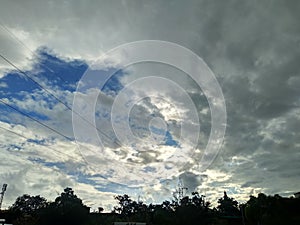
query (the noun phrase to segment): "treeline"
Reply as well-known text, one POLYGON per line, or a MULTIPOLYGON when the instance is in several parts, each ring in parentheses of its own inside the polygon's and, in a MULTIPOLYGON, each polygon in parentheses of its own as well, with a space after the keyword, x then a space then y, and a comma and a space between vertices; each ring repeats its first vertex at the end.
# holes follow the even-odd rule
POLYGON ((300 225, 300 198, 284 198, 278 195, 270 196, 261 193, 257 197, 251 196, 249 200, 244 204, 240 204, 235 200, 227 196, 226 192, 218 201, 217 207, 212 207, 210 202, 205 200, 205 196, 201 195, 197 192, 193 192, 190 196, 186 196, 181 199, 175 199, 171 201, 165 201, 160 204, 146 204, 140 201, 134 201, 127 194, 114 196, 118 203, 113 209, 111 213, 103 213, 103 208, 99 207, 99 212, 95 213, 90 213, 90 208, 83 204, 82 200, 75 195, 74 191, 70 188, 66 188, 52 203, 40 196, 31 196, 26 194, 17 198, 14 204, 6 211, 1 211, 0 218, 5 218, 7 222, 17 225, 104 225, 110 225, 114 222, 122 221, 127 222, 144 222, 150 225, 224 225, 244 224, 245 225, 300 225))

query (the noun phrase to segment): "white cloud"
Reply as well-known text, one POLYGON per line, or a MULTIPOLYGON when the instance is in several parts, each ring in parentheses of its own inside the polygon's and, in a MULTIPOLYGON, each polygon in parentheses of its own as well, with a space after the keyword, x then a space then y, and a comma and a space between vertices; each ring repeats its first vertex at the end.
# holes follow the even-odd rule
MULTIPOLYGON (((9 31, 0 26, 0 48, 3 55, 24 70, 30 69, 38 59, 32 52, 41 46, 46 46, 65 59, 79 58, 91 62, 101 60, 101 68, 118 64, 119 56, 114 59, 99 58, 103 52, 124 43, 145 39, 158 39, 175 42, 189 48, 201 56, 215 72, 224 92, 228 113, 227 133, 224 147, 219 157, 207 172, 208 181, 204 182, 209 196, 218 196, 220 189, 232 189, 235 197, 242 200, 248 195, 262 190, 270 193, 292 191, 300 188, 298 180, 299 160, 299 92, 299 31, 297 27, 299 19, 299 4, 294 2, 267 1, 253 2, 220 1, 160 2, 132 1, 90 3, 71 1, 57 2, 25 1, 3 1, 0 11, 1 19, 9 31)), ((43 159, 54 162, 68 162, 73 169, 77 164, 69 163, 69 158, 37 146, 2 130, 1 144, 6 147, 1 153, 6 160, 0 166, 10 172, 0 175, 6 179, 11 178, 15 185, 7 191, 10 201, 22 192, 19 187, 25 186, 24 191, 30 191, 30 184, 42 185, 34 189, 39 194, 53 197, 56 193, 43 192, 43 181, 38 174, 38 170, 24 158, 29 155, 15 156, 18 146, 43 159), (11 151, 6 154, 12 139, 15 146, 11 146, 11 151), (24 165, 23 172, 17 167, 24 165)), ((121 82, 127 84, 141 76, 160 76, 177 82, 199 104, 195 107, 200 114, 201 127, 201 150, 205 147, 207 136, 210 131, 210 115, 205 98, 198 95, 199 90, 191 80, 173 69, 146 63, 129 69, 129 76, 124 76, 121 82)), ((150 112, 149 108, 155 109, 155 114, 173 122, 169 124, 174 139, 178 141, 179 131, 178 123, 186 118, 181 117, 186 108, 174 103, 182 103, 184 99, 175 91, 156 82, 154 85, 167 91, 163 101, 154 98, 136 108, 135 120, 145 122, 145 113, 150 112)), ((72 136, 71 115, 62 104, 54 104, 50 110, 48 103, 42 98, 33 101, 28 95, 21 101, 12 98, 12 102, 23 109, 39 112, 51 118, 46 123, 65 134, 72 136)), ((53 141, 51 147, 59 149, 79 159, 78 150, 74 145, 59 139, 40 126, 15 113, 0 115, 3 119, 19 126, 1 125, 34 139, 46 138, 53 141)), ((55 179, 49 168, 44 168, 45 184, 54 186, 60 192, 63 185, 79 185, 79 191, 89 203, 94 200, 90 197, 98 193, 91 185, 82 184, 69 178, 63 183, 63 177, 55 179), (52 178, 57 184, 51 183, 52 178)), ((108 156, 127 161, 131 152, 127 149, 120 150, 111 143, 106 143, 108 156)), ((161 199, 170 194, 171 187, 166 188, 158 185, 153 190, 145 188, 145 192, 149 199, 161 199)), ((72 100, 73 94, 58 88, 45 80, 40 80, 47 88, 51 88, 55 94, 70 104, 72 100)), ((101 113, 108 112, 113 103, 113 99, 101 93, 101 113)), ((84 133, 95 132, 90 125, 82 123, 82 130, 78 130, 78 135, 85 138, 84 133)), ((96 122, 109 134, 113 131, 109 121, 101 120, 96 122)), ((97 136, 91 136, 90 145, 81 143, 97 153, 97 136)), ((0 78, 12 67, 0 59, 0 78)), ((156 153, 150 152, 139 157, 150 163, 156 153)), ((100 93, 96 91, 82 96, 81 101, 86 101, 100 93)), ((191 171, 198 176, 196 166, 187 164, 183 171, 191 171)), ((158 94, 142 86, 138 91, 142 94, 158 94)), ((119 178, 123 171, 116 171, 120 174, 117 180, 124 183, 128 177, 119 178)), ((88 168, 77 168, 85 173, 94 173, 88 168)), ((36 97, 46 93, 37 91, 30 95, 36 97)), ((91 111, 81 110, 82 115, 86 118, 91 111)), ((103 198, 109 204, 110 193, 106 193, 103 198)), ((102 159, 95 157, 92 151, 90 157, 96 161, 102 159)), ((109 172, 110 161, 103 164, 109 172)), ((166 147, 159 147, 157 151, 165 152, 166 147)), ((6 83, 0 83, 3 94, 6 83)), ((136 130, 136 134, 141 135, 141 131, 136 130)), ((151 148, 145 144, 144 149, 151 148)))

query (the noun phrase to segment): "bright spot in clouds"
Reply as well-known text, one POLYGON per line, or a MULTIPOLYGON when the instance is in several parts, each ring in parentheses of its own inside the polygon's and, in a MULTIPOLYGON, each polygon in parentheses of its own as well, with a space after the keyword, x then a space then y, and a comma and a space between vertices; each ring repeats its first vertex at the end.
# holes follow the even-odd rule
MULTIPOLYGON (((2 58, 0 58, 0 99, 56 131, 56 133, 0 102, 0 159, 0 183, 9 183, 3 206, 8 207, 16 198, 24 193, 35 195, 39 194, 51 200, 67 186, 73 187, 78 196, 87 204, 95 208, 102 206, 109 210, 115 203, 113 195, 126 193, 137 199, 139 195, 148 201, 160 202, 171 197, 180 177, 191 193, 195 189, 207 196, 208 200, 214 201, 222 195, 223 190, 240 201, 247 199, 249 195, 262 191, 271 194, 289 195, 300 190, 299 174, 300 144, 299 84, 300 34, 296 28, 299 20, 299 4, 294 2, 269 1, 251 2, 216 1, 162 2, 137 2, 129 1, 82 4, 72 1, 57 2, 25 1, 14 2, 7 0, 1 2, 0 15, 0 53, 16 66, 27 73, 46 89, 71 108, 74 95, 80 96, 83 117, 91 118, 89 107, 93 107, 96 127, 103 131, 93 137, 93 127, 86 122, 78 134, 82 138, 80 146, 75 143, 71 112, 46 91, 18 72, 2 58), (129 42, 148 39, 163 40, 179 44, 190 49, 204 59, 216 76, 224 93, 227 111, 227 129, 223 147, 215 161, 206 171, 199 173, 197 160, 201 155, 207 143, 212 124, 208 101, 200 88, 183 72, 167 66, 146 62, 121 70, 108 82, 103 90, 86 88, 86 92, 76 93, 78 82, 88 67, 98 60, 97 69, 105 71, 117 65, 122 58, 98 58, 105 51, 129 42), (189 148, 191 144, 188 138, 181 142, 180 135, 182 122, 196 125, 190 118, 190 112, 185 106, 179 89, 163 87, 161 92, 136 86, 131 93, 140 94, 152 92, 152 97, 143 99, 131 109, 129 125, 133 136, 123 138, 130 144, 120 147, 109 116, 116 96, 128 84, 144 76, 164 77, 180 85, 195 104, 200 126, 199 140, 194 156, 179 165, 173 162, 163 162, 175 151, 189 148), (178 170, 169 176, 155 176, 154 182, 146 185, 140 185, 146 179, 140 176, 124 174, 120 167, 113 166, 116 161, 135 166, 127 167, 128 172, 155 174, 155 164, 163 165, 166 170, 178 170), (99 153, 98 136, 103 140, 107 161, 99 153), (89 101, 97 95, 98 101, 91 106, 89 101), (90 155, 81 155, 85 148, 90 155), (98 162, 98 167, 86 162, 98 162), (160 140, 153 145, 153 138, 160 140), (91 137, 84 136, 90 132, 91 137)), ((121 119, 123 115, 119 113, 115 119, 120 119, 120 129, 124 125, 121 119)), ((162 87, 158 81, 153 87, 162 87)), ((192 133, 193 129, 185 131, 192 133)))

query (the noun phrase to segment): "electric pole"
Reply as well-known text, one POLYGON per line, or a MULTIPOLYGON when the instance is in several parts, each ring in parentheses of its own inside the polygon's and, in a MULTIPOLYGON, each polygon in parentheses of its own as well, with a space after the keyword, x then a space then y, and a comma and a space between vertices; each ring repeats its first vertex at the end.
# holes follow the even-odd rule
POLYGON ((7 184, 3 184, 2 191, 0 194, 0 210, 1 212, 1 208, 3 200, 4 194, 7 188, 7 184))

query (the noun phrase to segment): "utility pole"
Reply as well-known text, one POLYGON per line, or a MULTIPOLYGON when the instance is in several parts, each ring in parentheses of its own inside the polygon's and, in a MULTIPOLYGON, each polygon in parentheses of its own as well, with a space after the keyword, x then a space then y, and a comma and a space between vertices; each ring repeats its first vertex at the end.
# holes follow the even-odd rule
POLYGON ((3 200, 4 194, 7 188, 7 184, 3 184, 2 191, 0 194, 0 210, 1 212, 1 208, 3 200))

